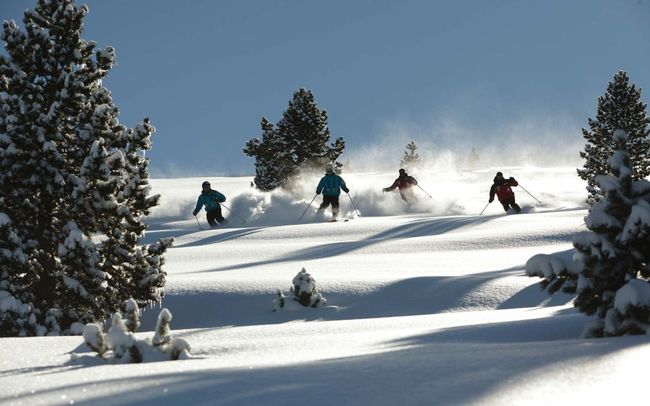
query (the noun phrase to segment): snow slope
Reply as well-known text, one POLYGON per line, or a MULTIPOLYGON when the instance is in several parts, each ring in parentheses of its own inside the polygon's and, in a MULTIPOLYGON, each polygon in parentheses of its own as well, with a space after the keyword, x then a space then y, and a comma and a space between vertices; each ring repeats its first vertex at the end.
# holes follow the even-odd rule
MULTIPOLYGON (((514 190, 525 213, 507 216, 495 201, 481 217, 477 214, 485 207, 494 169, 414 174, 431 199, 419 190, 420 204, 407 209, 396 194, 381 194, 381 188, 390 185, 396 173, 371 173, 344 175, 361 218, 356 215, 348 196, 341 196, 342 209, 349 222, 326 223, 327 216, 308 211, 299 225, 296 220, 312 198, 319 174, 305 177, 304 187, 292 193, 259 194, 249 187, 250 178, 209 178, 214 188, 226 194, 228 208, 234 212, 226 226, 200 231, 191 213, 203 179, 153 180, 154 191, 163 195, 160 207, 150 216, 146 242, 166 236, 175 236, 175 245, 167 254, 168 282, 163 306, 173 312, 172 333, 191 343, 193 358, 189 360, 112 366, 91 356, 80 337, 0 338, 0 403, 5 404, 222 404, 378 404, 574 404, 631 401, 642 405, 648 401, 639 375, 650 359, 650 342, 646 336, 586 340, 578 338, 587 318, 573 311, 568 295, 546 296, 537 285, 538 280, 524 276, 524 262, 539 253, 570 256, 572 234, 584 228, 584 186, 576 177, 574 168, 499 168, 507 176, 513 176, 544 205, 540 207, 520 188, 514 190), (328 302, 326 307, 313 309, 293 305, 277 313, 270 310, 276 290, 287 291, 292 278, 304 267, 311 273, 328 302)), ((145 310, 140 336, 151 336, 158 307, 145 310)))

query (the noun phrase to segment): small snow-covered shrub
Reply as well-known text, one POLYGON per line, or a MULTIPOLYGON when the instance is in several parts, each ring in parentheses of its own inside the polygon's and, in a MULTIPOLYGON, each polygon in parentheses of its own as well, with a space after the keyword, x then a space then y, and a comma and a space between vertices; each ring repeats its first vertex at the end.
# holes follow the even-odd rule
MULTIPOLYGON (((306 307, 317 307, 325 304, 327 301, 317 289, 315 279, 307 272, 305 268, 304 267, 293 279, 290 291, 293 295, 294 300, 306 307)), ((273 303, 273 312, 284 308, 287 305, 286 298, 282 291, 278 291, 277 296, 273 303)))
POLYGON ((186 359, 191 358, 189 342, 181 338, 171 338, 169 326, 172 316, 168 309, 164 308, 160 312, 153 338, 139 339, 135 337, 135 330, 139 324, 139 310, 135 301, 129 300, 126 305, 127 313, 127 318, 123 319, 119 311, 113 314, 111 326, 106 334, 102 330, 102 326, 92 323, 87 324, 83 331, 84 343, 103 359, 118 363, 134 363, 186 359))
POLYGON ((286 303, 286 297, 281 290, 278 290, 276 299, 274 299, 272 307, 273 311, 277 311, 283 309, 286 303))
POLYGON ((140 315, 139 308, 136 301, 132 299, 127 300, 125 307, 126 307, 126 320, 125 324, 129 332, 135 333, 140 325, 140 315))
POLYGON ((296 300, 304 306, 317 307, 326 303, 326 299, 320 294, 317 288, 315 279, 307 272, 305 268, 302 269, 293 279, 292 283, 293 285, 290 290, 294 295, 296 300))

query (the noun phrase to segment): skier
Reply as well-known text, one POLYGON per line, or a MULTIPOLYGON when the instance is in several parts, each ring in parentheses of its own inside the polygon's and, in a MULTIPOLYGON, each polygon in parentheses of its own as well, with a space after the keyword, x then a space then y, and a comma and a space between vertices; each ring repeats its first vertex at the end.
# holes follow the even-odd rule
POLYGON ((344 180, 339 176, 335 174, 332 166, 328 166, 326 170, 325 176, 321 178, 316 190, 317 195, 323 192, 323 200, 317 212, 323 212, 331 203, 332 207, 332 213, 334 222, 337 219, 339 207, 339 197, 341 188, 344 192, 349 193, 349 189, 347 188, 344 180))
POLYGON ((501 172, 497 172, 490 190, 489 203, 493 202, 495 193, 496 194, 506 213, 510 207, 514 209, 517 214, 522 210, 515 202, 515 195, 511 188, 512 187, 518 186, 518 182, 512 177, 506 180, 501 172))
POLYGON ((408 175, 404 169, 399 169, 399 175, 398 177, 391 186, 383 189, 383 192, 388 192, 392 191, 396 188, 398 188, 400 193, 401 198, 409 204, 417 200, 413 192, 412 187, 417 185, 418 183, 414 177, 408 175))
POLYGON ((209 181, 202 182, 202 191, 198 198, 196 206, 192 214, 196 216, 204 205, 205 206, 207 221, 211 227, 216 227, 217 225, 226 221, 222 215, 220 203, 225 202, 227 198, 222 194, 216 190, 212 190, 209 181))

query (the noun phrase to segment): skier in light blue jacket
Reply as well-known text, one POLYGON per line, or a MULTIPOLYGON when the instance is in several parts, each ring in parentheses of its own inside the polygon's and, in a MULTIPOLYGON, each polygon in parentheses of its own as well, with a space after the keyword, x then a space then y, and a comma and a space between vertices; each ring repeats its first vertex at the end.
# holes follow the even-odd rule
POLYGON ((349 194, 349 190, 346 185, 344 180, 339 176, 334 173, 333 167, 328 166, 326 170, 326 174, 320 181, 317 187, 316 192, 317 195, 323 192, 323 201, 318 210, 320 212, 324 211, 331 203, 332 207, 332 212, 334 220, 338 217, 339 203, 339 197, 341 189, 349 194))
POLYGON ((222 215, 220 203, 225 202, 227 198, 222 194, 216 190, 212 190, 209 182, 205 181, 202 185, 202 191, 198 198, 196 206, 193 215, 196 216, 204 205, 205 207, 207 220, 211 227, 214 227, 226 221, 222 215))

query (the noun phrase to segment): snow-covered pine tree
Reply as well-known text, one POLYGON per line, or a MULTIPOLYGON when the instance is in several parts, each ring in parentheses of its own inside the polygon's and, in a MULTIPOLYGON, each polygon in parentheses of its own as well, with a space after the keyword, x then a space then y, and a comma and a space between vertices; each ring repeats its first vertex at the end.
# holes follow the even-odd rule
POLYGON ((408 170, 417 168, 421 167, 423 163, 422 159, 417 152, 416 152, 418 148, 415 142, 413 140, 405 146, 406 150, 400 162, 400 166, 408 170))
POLYGON ((101 83, 116 60, 113 48, 97 49, 95 43, 82 39, 83 20, 88 11, 88 7, 75 5, 73 0, 39 0, 34 9, 25 11, 23 32, 14 21, 4 22, 2 36, 8 57, 0 54, 0 211, 8 221, 0 245, 21 255, 0 255, 0 275, 8 275, 3 281, 22 297, 18 298, 31 307, 33 324, 28 331, 17 324, 1 328, 0 335, 56 333, 67 333, 74 322, 103 321, 131 296, 141 305, 159 299, 165 276, 162 255, 173 240, 166 239, 147 247, 139 247, 137 243, 145 228, 142 218, 158 201, 159 196, 149 196, 147 161, 140 153, 151 147, 150 137, 154 130, 147 119, 132 130, 121 124, 110 93, 101 83))
POLYGON ((599 200, 603 194, 594 178, 599 175, 612 175, 607 163, 615 148, 615 143, 612 137, 614 130, 619 129, 625 131, 628 135, 628 148, 632 163, 632 180, 645 179, 650 173, 650 130, 648 126, 650 122, 645 105, 641 100, 641 90, 630 84, 626 72, 621 71, 615 74, 604 95, 599 97, 596 118, 588 121, 589 129, 582 129, 583 136, 588 141, 580 155, 585 161, 583 168, 578 170, 579 176, 588 183, 588 197, 587 202, 591 205, 599 200))
POLYGON ((565 265, 557 258, 542 255, 531 258, 526 265, 527 275, 544 277, 542 286, 552 293, 560 289, 568 293, 577 293, 573 305, 586 315, 595 315, 597 319, 585 328, 584 336, 608 336, 649 332, 650 327, 650 183, 646 180, 633 180, 633 164, 627 145, 627 133, 617 129, 611 139, 615 142, 615 151, 608 161, 609 171, 614 175, 600 175, 595 178, 596 183, 603 195, 601 199, 592 206, 585 222, 589 231, 575 235, 573 242, 576 252, 573 264, 565 265))
MULTIPOLYGON (((601 200, 593 205, 585 221, 590 231, 577 235, 573 242, 583 266, 578 275, 577 294, 574 304, 580 311, 590 315, 594 314, 602 321, 591 327, 587 335, 595 336, 606 335, 616 335, 639 332, 632 328, 625 328, 624 317, 614 316, 613 309, 618 290, 634 279, 643 279, 646 283, 650 275, 650 246, 648 238, 650 234, 650 183, 646 180, 634 180, 634 165, 627 144, 628 136, 623 130, 615 130, 612 138, 615 144, 615 151, 608 162, 611 175, 598 175, 595 180, 603 196, 601 200)), ((645 324, 650 323, 650 319, 646 319, 645 324)))
POLYGON ((343 138, 339 137, 332 144, 328 145, 330 138, 330 131, 327 125, 327 112, 318 108, 313 94, 310 90, 302 88, 294 93, 287 109, 278 123, 274 125, 265 118, 262 119, 262 140, 255 138, 248 141, 244 149, 244 153, 256 159, 256 171, 255 184, 262 190, 271 190, 284 185, 303 168, 308 167, 322 169, 326 164, 336 161, 343 151, 345 146, 343 138))

